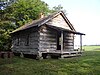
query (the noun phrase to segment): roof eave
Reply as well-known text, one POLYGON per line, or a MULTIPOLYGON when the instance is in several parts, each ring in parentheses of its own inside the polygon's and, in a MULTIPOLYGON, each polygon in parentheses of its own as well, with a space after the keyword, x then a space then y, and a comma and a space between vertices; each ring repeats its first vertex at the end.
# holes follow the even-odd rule
POLYGON ((56 29, 60 31, 65 31, 73 33, 79 35, 84 35, 86 34, 82 33, 71 30, 59 27, 49 25, 45 24, 48 26, 54 29, 56 29))

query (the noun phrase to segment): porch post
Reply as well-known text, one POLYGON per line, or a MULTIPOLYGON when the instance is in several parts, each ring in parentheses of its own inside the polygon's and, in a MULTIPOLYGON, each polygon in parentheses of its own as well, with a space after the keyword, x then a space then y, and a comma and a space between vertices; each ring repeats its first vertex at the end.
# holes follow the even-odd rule
POLYGON ((82 51, 82 35, 80 35, 80 51, 82 51))
POLYGON ((63 31, 61 31, 61 54, 63 54, 63 31))

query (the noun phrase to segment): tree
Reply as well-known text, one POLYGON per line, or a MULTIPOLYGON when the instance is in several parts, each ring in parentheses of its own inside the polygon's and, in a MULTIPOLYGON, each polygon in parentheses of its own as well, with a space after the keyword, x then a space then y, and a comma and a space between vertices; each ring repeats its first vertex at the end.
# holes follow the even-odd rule
POLYGON ((63 11, 66 15, 66 9, 65 11, 61 5, 57 5, 59 6, 54 6, 51 11, 51 13, 58 12, 59 11, 63 11))
POLYGON ((10 32, 19 27, 31 21, 39 18, 39 15, 42 11, 42 13, 47 14, 49 10, 48 5, 44 2, 40 0, 17 0, 16 2, 11 5, 6 7, 6 9, 2 10, 0 10, 0 50, 6 50, 10 49, 11 43, 11 38, 9 34, 10 32))
POLYGON ((39 18, 39 15, 42 11, 44 14, 48 14, 47 13, 49 9, 48 10, 48 5, 44 2, 40 0, 19 0, 11 6, 7 8, 7 11, 12 11, 10 13, 12 17, 13 15, 12 19, 15 23, 17 26, 18 27, 24 25, 26 23, 30 22, 31 21, 39 18))
POLYGON ((0 22, 0 50, 9 50, 11 45, 11 39, 9 33, 10 35, 10 31, 12 31, 15 27, 11 22, 7 21, 2 21, 4 22, 0 22))

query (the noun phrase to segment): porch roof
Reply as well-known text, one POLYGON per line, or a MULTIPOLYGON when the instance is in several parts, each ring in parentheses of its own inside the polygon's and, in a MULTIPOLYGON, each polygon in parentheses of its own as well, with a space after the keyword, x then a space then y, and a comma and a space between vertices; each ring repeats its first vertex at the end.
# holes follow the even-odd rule
POLYGON ((67 31, 67 32, 76 34, 80 35, 84 35, 86 34, 75 31, 63 28, 50 25, 46 24, 48 27, 55 29, 59 31, 67 31))

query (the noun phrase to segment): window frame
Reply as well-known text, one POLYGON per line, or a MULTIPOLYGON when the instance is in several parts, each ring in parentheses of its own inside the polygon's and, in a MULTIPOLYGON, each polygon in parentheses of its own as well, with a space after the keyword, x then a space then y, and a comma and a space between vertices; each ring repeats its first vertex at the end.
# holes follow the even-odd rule
POLYGON ((25 38, 25 46, 29 46, 30 42, 30 35, 28 33, 27 36, 25 38))

